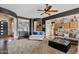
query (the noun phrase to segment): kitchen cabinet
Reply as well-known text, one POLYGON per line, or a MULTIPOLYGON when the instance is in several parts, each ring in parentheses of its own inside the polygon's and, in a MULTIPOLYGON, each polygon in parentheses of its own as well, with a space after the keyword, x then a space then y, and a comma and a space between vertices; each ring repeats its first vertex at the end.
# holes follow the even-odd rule
POLYGON ((70 24, 68 23, 64 23, 64 29, 69 29, 70 28, 70 24))
POLYGON ((70 29, 75 28, 79 27, 78 26, 78 22, 76 21, 71 21, 70 24, 70 29))

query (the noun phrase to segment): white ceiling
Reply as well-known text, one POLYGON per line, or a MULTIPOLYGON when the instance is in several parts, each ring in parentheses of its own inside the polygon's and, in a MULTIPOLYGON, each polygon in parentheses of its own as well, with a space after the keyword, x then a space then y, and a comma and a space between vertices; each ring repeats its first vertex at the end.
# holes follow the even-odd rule
MULTIPOLYGON (((19 16, 27 17, 32 18, 39 18, 42 17, 40 18, 45 17, 48 15, 39 15, 43 12, 35 11, 39 9, 44 9, 45 5, 43 4, 0 4, 0 7, 3 7, 13 11, 19 16)), ((58 10, 58 11, 57 14, 58 13, 72 9, 79 7, 79 5, 77 4, 53 4, 53 6, 52 4, 53 8, 58 10)), ((52 13, 52 15, 55 14, 56 14, 56 13, 52 13)))

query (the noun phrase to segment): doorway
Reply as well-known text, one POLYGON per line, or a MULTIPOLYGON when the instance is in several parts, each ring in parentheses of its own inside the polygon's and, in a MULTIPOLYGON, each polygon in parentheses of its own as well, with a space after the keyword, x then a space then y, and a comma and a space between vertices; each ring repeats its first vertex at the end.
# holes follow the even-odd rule
POLYGON ((1 14, 0 12, 0 37, 5 37, 3 38, 8 37, 14 37, 14 18, 12 16, 5 14, 1 14))

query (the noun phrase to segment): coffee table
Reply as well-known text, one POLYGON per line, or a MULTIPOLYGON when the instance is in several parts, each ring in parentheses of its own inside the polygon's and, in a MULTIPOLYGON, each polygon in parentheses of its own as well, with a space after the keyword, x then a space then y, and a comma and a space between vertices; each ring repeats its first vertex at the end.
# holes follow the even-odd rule
POLYGON ((63 39, 55 39, 53 40, 49 40, 48 43, 49 46, 57 49, 61 51, 66 53, 69 49, 71 46, 71 42, 63 39))

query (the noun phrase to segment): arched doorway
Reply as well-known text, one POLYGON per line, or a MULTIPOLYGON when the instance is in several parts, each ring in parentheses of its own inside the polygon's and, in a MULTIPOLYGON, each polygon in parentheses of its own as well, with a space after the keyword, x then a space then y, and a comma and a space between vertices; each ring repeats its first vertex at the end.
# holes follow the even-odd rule
POLYGON ((16 13, 13 12, 7 9, 0 7, 0 39, 2 37, 6 38, 4 37, 9 37, 18 38, 17 23, 17 20, 18 22, 16 13))

